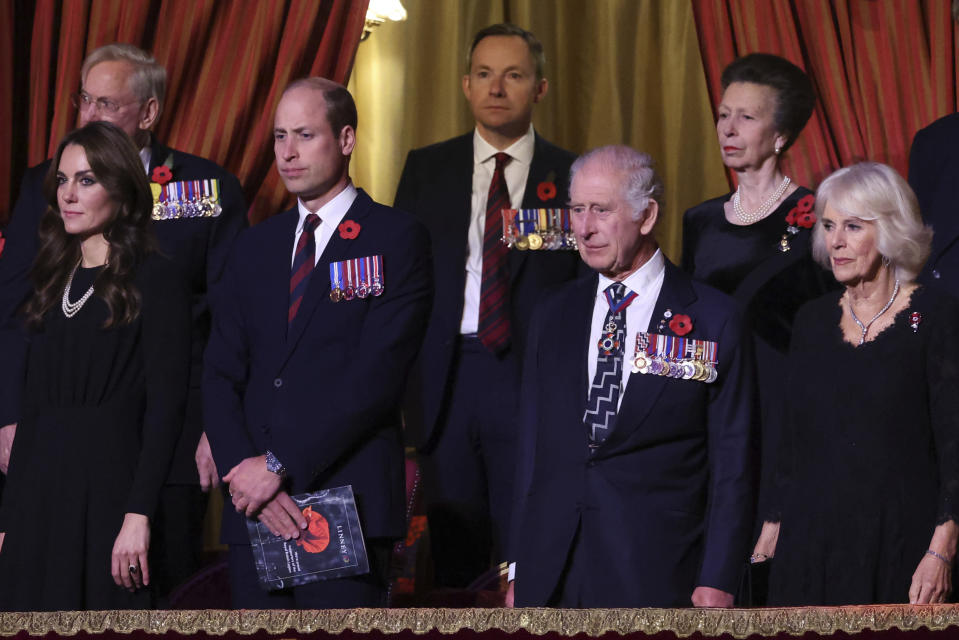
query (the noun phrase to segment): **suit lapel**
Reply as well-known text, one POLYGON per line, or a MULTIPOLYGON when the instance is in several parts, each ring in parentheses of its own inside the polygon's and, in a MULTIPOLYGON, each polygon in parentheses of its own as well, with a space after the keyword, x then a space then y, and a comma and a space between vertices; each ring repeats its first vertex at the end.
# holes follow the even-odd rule
MULTIPOLYGON (((265 250, 260 254, 267 258, 263 264, 264 280, 267 284, 265 291, 267 299, 263 301, 262 307, 267 317, 267 326, 266 334, 277 337, 277 353, 281 352, 287 335, 287 323, 289 303, 289 283, 291 275, 291 263, 294 246, 293 241, 299 218, 297 209, 295 207, 279 215, 281 221, 273 228, 272 235, 264 241, 265 247, 276 247, 273 251, 265 250)), ((250 260, 256 260, 257 256, 251 256, 250 260)))
MULTIPOLYGON (((554 157, 548 150, 540 137, 534 131, 534 151, 528 175, 521 208, 561 208, 567 206, 564 201, 566 194, 560 192, 559 187, 554 198, 544 200, 540 198, 538 192, 540 184, 548 181, 557 186, 565 182, 565 176, 558 175, 554 157)), ((523 268, 530 252, 526 251, 510 250, 509 255, 510 278, 511 282, 515 282, 523 268)))
MULTIPOLYGON (((624 441, 637 429, 641 426, 667 384, 668 378, 660 376, 631 373, 617 416, 614 430, 603 444, 603 448, 614 446, 624 441)), ((659 323, 667 309, 675 313, 685 313, 696 298, 687 277, 667 260, 663 284, 646 331, 650 332, 671 334, 669 328, 659 331, 659 323)), ((636 330, 628 327, 628 332, 624 357, 624 367, 631 367, 631 358, 634 347, 636 330)))
MULTIPOLYGON (((152 137, 151 144, 151 152, 148 175, 148 179, 152 174, 153 170, 159 166, 163 165, 171 154, 171 150, 161 143, 154 137, 152 137)), ((173 173, 173 181, 177 180, 175 171, 176 171, 175 165, 172 169, 173 173)))
MULTIPOLYGON (((311 317, 321 303, 333 304, 329 300, 330 284, 328 273, 330 263, 361 256, 352 254, 351 248, 356 241, 341 237, 338 231, 334 232, 320 257, 311 276, 302 302, 292 325, 289 330, 287 341, 287 356, 292 353, 311 317)), ((363 190, 358 190, 358 195, 343 218, 344 221, 350 219, 359 222, 361 229, 372 205, 372 200, 363 190)))

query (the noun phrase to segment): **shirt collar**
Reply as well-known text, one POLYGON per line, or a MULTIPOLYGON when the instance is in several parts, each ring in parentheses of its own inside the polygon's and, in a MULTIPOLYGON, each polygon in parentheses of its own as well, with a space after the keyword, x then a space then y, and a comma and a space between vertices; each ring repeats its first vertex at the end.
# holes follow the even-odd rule
MULTIPOLYGON (((658 279, 665 269, 665 260, 661 251, 658 247, 653 256, 649 259, 638 269, 621 281, 628 289, 641 295, 658 279)), ((599 273, 599 279, 597 292, 601 293, 610 285, 615 281, 599 273)))
POLYGON ((297 232, 301 231, 307 215, 315 213, 320 217, 322 226, 338 226, 352 205, 358 194, 357 188, 350 181, 341 192, 315 212, 310 211, 298 197, 297 201, 299 218, 297 232))
MULTIPOLYGON (((526 133, 514 143, 502 151, 506 153, 512 158, 512 162, 518 162, 528 166, 532 161, 534 151, 535 137, 533 125, 531 123, 526 133)), ((474 157, 474 163, 479 164, 489 161, 500 151, 486 141, 480 134, 478 129, 474 129, 473 143, 474 157)))
POLYGON ((145 172, 149 174, 149 169, 152 157, 152 149, 149 145, 139 150, 139 156, 144 167, 145 172))

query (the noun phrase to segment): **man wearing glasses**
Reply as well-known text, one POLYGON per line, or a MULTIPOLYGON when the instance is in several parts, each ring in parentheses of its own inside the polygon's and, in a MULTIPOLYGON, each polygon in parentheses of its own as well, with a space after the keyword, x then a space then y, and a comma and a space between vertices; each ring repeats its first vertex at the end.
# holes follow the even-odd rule
MULTIPOLYGON (((155 581, 161 597, 201 567, 202 527, 206 501, 202 493, 219 482, 201 422, 200 387, 202 356, 211 324, 206 294, 219 278, 234 238, 246 225, 246 206, 238 179, 209 160, 165 147, 151 132, 163 110, 167 71, 149 54, 129 44, 110 44, 94 50, 82 64, 80 92, 71 97, 83 126, 93 121, 108 121, 122 128, 135 141, 156 198, 153 217, 159 249, 185 269, 194 296, 193 356, 187 414, 174 461, 164 489, 153 530, 157 556, 155 581)), ((51 165, 49 160, 26 171, 12 217, 3 232, 6 242, 0 261, 0 393, 0 469, 5 475, 19 415, 20 393, 25 365, 25 344, 13 320, 17 309, 30 293, 29 271, 37 249, 37 228, 47 206, 42 193, 42 182, 51 165)))

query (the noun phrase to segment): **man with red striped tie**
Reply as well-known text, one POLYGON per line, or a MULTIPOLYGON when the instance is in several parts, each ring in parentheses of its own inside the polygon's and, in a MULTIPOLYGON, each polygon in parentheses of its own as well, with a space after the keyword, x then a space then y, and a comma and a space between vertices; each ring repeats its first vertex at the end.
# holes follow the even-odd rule
POLYGON ((224 507, 222 540, 230 545, 230 581, 234 608, 340 608, 384 606, 391 544, 405 534, 404 465, 401 432, 400 403, 406 373, 421 343, 432 298, 429 237, 425 228, 410 216, 376 203, 352 184, 348 172, 358 118, 352 96, 343 86, 323 78, 305 78, 292 83, 284 92, 275 114, 274 143, 278 172, 298 204, 240 235, 214 302, 214 325, 206 356, 204 403, 207 431, 218 467, 233 500, 224 507), (367 574, 266 591, 259 586, 246 521, 255 518, 286 539, 297 538, 307 522, 290 495, 352 485, 370 564, 367 574))
POLYGON ((508 527, 514 472, 514 418, 519 405, 518 388, 520 361, 528 322, 541 290, 574 278, 581 263, 575 251, 522 251, 504 246, 502 209, 557 209, 565 206, 567 177, 574 155, 545 141, 531 126, 534 107, 547 95, 543 47, 533 34, 513 24, 496 24, 477 32, 469 52, 463 88, 477 125, 472 133, 409 152, 394 203, 396 207, 411 212, 428 226, 433 241, 437 299, 430 320, 425 347, 412 371, 404 405, 406 439, 420 450, 436 586, 465 587, 490 566, 490 558, 499 559, 508 527))

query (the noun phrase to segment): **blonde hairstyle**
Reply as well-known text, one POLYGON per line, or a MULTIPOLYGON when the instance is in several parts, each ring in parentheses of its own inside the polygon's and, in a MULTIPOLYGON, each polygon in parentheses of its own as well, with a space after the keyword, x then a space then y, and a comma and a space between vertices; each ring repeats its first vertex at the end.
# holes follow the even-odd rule
POLYGON ((923 224, 915 194, 906 181, 892 168, 884 164, 873 162, 863 162, 837 170, 824 180, 817 191, 815 209, 818 222, 814 228, 812 249, 814 258, 826 268, 831 269, 822 223, 823 212, 827 205, 843 214, 865 220, 875 221, 878 233, 877 250, 894 270, 897 278, 905 282, 914 281, 929 255, 933 230, 923 224))
POLYGON ((85 82, 88 72, 99 63, 110 61, 125 62, 133 66, 133 72, 128 79, 128 87, 137 97, 139 101, 145 103, 151 98, 156 98, 158 103, 157 118, 162 112, 165 100, 166 80, 166 71, 164 67, 156 62, 155 58, 147 52, 130 44, 120 43, 114 43, 97 48, 86 57, 82 65, 81 74, 81 80, 85 82))

